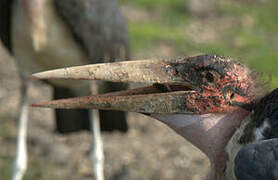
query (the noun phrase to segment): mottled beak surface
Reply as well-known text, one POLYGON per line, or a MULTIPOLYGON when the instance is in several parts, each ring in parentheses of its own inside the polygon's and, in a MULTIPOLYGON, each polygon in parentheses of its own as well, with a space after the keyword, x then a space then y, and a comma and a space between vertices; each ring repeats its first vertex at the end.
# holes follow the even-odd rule
POLYGON ((30 78, 43 79, 55 79, 98 80, 128 83, 134 82, 139 83, 145 83, 151 86, 136 89, 99 95, 93 95, 85 97, 80 97, 33 104, 33 106, 56 108, 81 108, 128 111, 152 114, 169 114, 173 113, 194 114, 201 114, 232 111, 240 107, 245 108, 251 105, 255 98, 255 93, 250 91, 255 85, 247 68, 233 60, 218 56, 205 55, 201 56, 168 60, 142 60, 121 62, 87 65, 54 70, 33 74, 30 78))

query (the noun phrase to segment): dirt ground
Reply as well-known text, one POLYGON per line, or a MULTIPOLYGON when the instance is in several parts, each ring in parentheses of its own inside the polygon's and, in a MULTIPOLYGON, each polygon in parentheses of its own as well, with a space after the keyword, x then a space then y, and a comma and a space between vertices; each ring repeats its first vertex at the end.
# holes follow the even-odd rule
MULTIPOLYGON (((128 121, 130 128, 127 134, 116 133, 103 133, 104 148, 105 154, 105 173, 106 179, 116 180, 157 179, 190 179, 195 180, 202 179, 205 175, 208 169, 208 161, 203 154, 163 124, 143 115, 134 113, 128 114, 128 121)), ((70 134, 65 136, 55 133, 55 126, 54 122, 53 111, 48 109, 44 109, 30 108, 30 116, 28 127, 28 136, 29 166, 26 179, 50 179, 51 177, 57 179, 92 179, 92 168, 89 156, 92 139, 89 132, 83 132, 70 134)), ((9 169, 11 166, 11 160, 15 153, 17 128, 17 118, 19 109, 20 95, 19 90, 21 82, 19 78, 17 69, 14 60, 0 47, 0 122, 1 126, 0 131, 0 169, 9 169), (5 161, 8 157, 9 163, 5 161)), ((33 102, 51 99, 52 90, 48 85, 38 82, 31 82, 28 91, 30 102, 33 102)))

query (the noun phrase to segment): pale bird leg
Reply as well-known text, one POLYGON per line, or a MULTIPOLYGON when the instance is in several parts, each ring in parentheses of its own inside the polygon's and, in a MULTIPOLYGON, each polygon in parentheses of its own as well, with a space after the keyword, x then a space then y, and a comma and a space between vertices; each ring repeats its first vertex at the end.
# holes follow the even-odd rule
POLYGON ((16 156, 14 161, 12 177, 12 180, 19 180, 23 179, 24 174, 27 169, 27 163, 28 159, 27 154, 27 133, 28 115, 29 107, 27 97, 26 87, 23 87, 22 95, 21 110, 20 114, 19 121, 17 144, 17 149, 16 156))
MULTIPOLYGON (((104 171, 103 173, 104 159, 103 146, 101 134, 100 125, 99 111, 97 110, 91 110, 90 122, 91 126, 92 140, 92 149, 91 147, 90 157, 92 161, 93 169, 93 173, 95 177, 96 180, 104 180, 104 171)), ((96 81, 93 81, 91 85, 91 90, 92 94, 98 94, 98 86, 96 81)))

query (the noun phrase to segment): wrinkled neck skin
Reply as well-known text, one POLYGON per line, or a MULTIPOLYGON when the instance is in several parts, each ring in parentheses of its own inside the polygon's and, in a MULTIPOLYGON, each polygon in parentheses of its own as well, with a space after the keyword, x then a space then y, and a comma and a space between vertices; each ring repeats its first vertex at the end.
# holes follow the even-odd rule
POLYGON ((242 109, 239 109, 231 113, 225 114, 213 114, 197 115, 175 114, 156 114, 150 115, 154 118, 166 124, 187 140, 189 141, 207 155, 210 161, 210 165, 211 167, 210 172, 207 176, 206 180, 225 180, 225 166, 227 159, 227 155, 225 151, 225 148, 229 140, 240 125, 241 121, 250 113, 242 109))

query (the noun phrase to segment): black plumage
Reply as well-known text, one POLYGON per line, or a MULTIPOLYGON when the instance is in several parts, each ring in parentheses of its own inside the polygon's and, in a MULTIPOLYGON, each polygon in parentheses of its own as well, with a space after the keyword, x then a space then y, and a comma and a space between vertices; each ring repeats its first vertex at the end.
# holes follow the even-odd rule
MULTIPOLYGON (((234 170, 237 180, 278 180, 278 88, 268 95, 261 99, 258 103, 252 115, 252 122, 256 128, 261 128, 262 138, 255 140, 253 140, 247 144, 240 150, 236 156, 235 161, 235 165, 234 170), (267 125, 262 125, 267 123, 267 125)), ((256 136, 255 134, 252 136, 256 136)))
POLYGON ((0 3, 0 37, 2 42, 6 48, 10 51, 12 50, 11 43, 11 16, 12 6, 13 0, 1 0, 0 3))
POLYGON ((278 178, 278 140, 276 139, 272 139, 268 140, 265 140, 246 145, 245 147, 240 150, 235 159, 235 173, 237 180, 277 180, 278 178))

